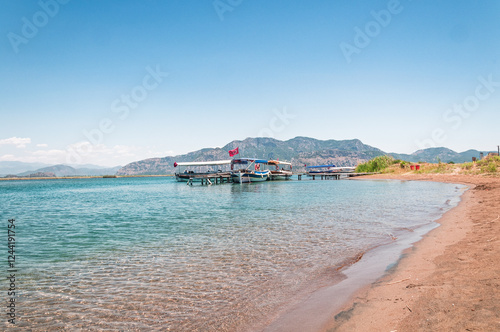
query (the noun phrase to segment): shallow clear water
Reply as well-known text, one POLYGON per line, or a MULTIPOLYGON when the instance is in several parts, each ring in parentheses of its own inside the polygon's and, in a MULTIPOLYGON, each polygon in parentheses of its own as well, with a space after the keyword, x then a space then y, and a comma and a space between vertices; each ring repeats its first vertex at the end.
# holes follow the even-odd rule
MULTIPOLYGON (((170 178, 119 178, 111 179, 0 181, 0 227, 7 229, 8 218, 16 218, 17 316, 16 326, 45 329, 93 327, 97 329, 137 330, 141 329, 176 330, 236 330, 254 326, 302 292, 335 281, 339 276, 338 268, 354 260, 359 254, 434 221, 458 202, 464 186, 429 182, 372 181, 314 181, 310 180, 210 186, 187 186, 170 178)), ((2 279, 1 288, 9 287, 2 279)), ((6 266, 7 252, 5 248, 4 261, 6 266)))

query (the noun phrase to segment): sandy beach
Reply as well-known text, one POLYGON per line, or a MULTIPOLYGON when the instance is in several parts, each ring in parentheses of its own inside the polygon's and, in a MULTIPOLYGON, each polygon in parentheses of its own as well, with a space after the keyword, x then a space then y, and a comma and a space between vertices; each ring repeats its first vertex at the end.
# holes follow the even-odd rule
POLYGON ((364 177, 359 179, 389 179, 431 181, 466 184, 471 187, 463 196, 459 205, 445 214, 438 222, 441 226, 433 230, 411 248, 405 251, 397 266, 373 284, 357 292, 348 304, 335 316, 324 330, 329 331, 500 331, 500 216, 500 178, 466 175, 405 173, 396 175, 385 174, 364 177))

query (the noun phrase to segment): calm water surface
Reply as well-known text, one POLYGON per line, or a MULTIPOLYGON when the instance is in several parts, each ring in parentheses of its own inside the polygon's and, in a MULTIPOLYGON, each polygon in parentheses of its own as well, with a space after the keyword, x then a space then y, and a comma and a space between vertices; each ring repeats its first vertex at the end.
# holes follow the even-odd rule
MULTIPOLYGON (((232 331, 257 326, 288 302, 322 285, 333 283, 339 276, 338 268, 352 261, 363 252, 432 222, 457 203, 464 187, 459 185, 425 182, 377 181, 288 181, 238 185, 188 186, 171 178, 119 178, 111 179, 0 181, 0 226, 6 230, 8 218, 16 218, 16 246, 17 327, 42 330, 82 328, 121 330, 232 331)), ((4 274, 7 269, 7 249, 3 252, 4 274)), ((2 292, 6 298, 7 281, 2 278, 2 292)), ((4 318, 0 326, 9 326, 4 318)))

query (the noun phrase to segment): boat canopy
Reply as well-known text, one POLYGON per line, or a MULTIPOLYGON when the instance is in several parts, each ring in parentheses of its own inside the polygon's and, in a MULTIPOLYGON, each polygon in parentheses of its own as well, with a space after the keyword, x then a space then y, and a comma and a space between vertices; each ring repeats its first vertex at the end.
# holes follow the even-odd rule
POLYGON ((291 166, 292 164, 289 162, 280 161, 274 160, 269 160, 268 159, 267 164, 272 165, 287 165, 291 166))
POLYGON ((217 161, 213 161, 197 162, 184 162, 174 163, 174 167, 181 166, 207 166, 222 165, 226 165, 231 164, 231 160, 221 160, 217 161))
POLYGON ((268 160, 259 159, 251 158, 241 158, 237 159, 234 159, 230 162, 233 164, 240 164, 257 163, 262 163, 267 164, 268 162, 268 160))
POLYGON ((336 165, 320 165, 316 166, 306 166, 306 168, 325 168, 336 167, 336 165))

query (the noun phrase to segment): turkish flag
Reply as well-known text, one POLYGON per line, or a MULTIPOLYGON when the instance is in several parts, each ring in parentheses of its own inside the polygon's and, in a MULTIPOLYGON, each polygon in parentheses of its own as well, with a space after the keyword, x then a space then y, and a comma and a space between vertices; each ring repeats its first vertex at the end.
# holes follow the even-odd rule
POLYGON ((230 157, 232 157, 236 155, 237 154, 239 154, 239 147, 236 148, 232 150, 228 151, 230 157))

